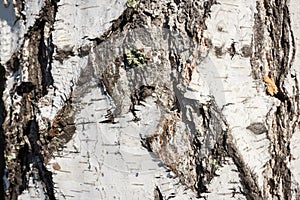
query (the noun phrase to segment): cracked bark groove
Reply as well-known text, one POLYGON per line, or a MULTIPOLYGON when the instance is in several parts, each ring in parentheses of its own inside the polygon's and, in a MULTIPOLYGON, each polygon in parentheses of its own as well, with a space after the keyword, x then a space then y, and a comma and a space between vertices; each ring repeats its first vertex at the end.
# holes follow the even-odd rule
MULTIPOLYGON (((56 0, 46 0, 33 26, 29 28, 20 47, 13 53, 9 61, 0 66, 0 93, 4 101, 0 100, 0 125, 0 178, 0 199, 17 199, 20 194, 29 188, 29 179, 39 180, 46 199, 57 199, 53 173, 46 168, 47 162, 51 159, 53 152, 60 151, 72 137, 75 131, 75 112, 72 106, 73 85, 80 84, 93 75, 82 73, 77 83, 72 82, 71 93, 67 94, 64 106, 57 112, 54 120, 45 119, 47 127, 42 129, 39 123, 40 109, 38 105, 39 100, 47 95, 56 81, 52 74, 52 64, 55 59, 63 65, 66 60, 77 55, 81 57, 90 56, 89 64, 99 83, 99 87, 111 96, 117 106, 110 116, 113 123, 115 118, 131 110, 135 122, 139 121, 137 107, 142 105, 153 92, 157 95, 156 103, 163 114, 155 132, 152 136, 141 138, 142 145, 157 155, 163 162, 179 179, 182 184, 194 191, 196 196, 204 198, 213 179, 218 177, 217 172, 219 168, 226 164, 226 159, 231 158, 237 168, 241 183, 240 193, 248 199, 298 199, 300 188, 299 183, 293 183, 293 176, 290 165, 292 159, 291 150, 291 140, 299 126, 299 112, 300 108, 298 76, 291 71, 296 58, 296 41, 292 26, 288 0, 257 0, 256 5, 257 13, 254 14, 254 22, 251 46, 246 45, 239 49, 234 40, 228 47, 223 44, 217 46, 205 34, 209 25, 212 9, 221 3, 214 0, 200 1, 184 0, 152 1, 140 0, 136 8, 127 8, 119 18, 114 20, 110 28, 100 36, 95 38, 86 36, 86 40, 95 41, 88 46, 81 46, 77 49, 58 49, 52 38, 58 7, 56 0), (194 83, 198 68, 212 51, 218 59, 222 59, 228 54, 232 60, 238 56, 250 59, 252 77, 257 85, 257 89, 263 85, 265 76, 272 77, 279 92, 272 97, 279 103, 272 106, 262 122, 254 122, 244 128, 257 135, 265 135, 269 142, 268 151, 270 158, 263 166, 262 175, 253 170, 236 142, 236 137, 233 131, 235 127, 229 122, 223 109, 234 104, 229 102, 221 107, 217 101, 217 96, 204 103, 195 99, 187 98, 181 86, 188 87, 194 83), (163 28, 171 31, 163 36, 168 38, 168 47, 162 52, 154 52, 160 55, 159 73, 162 77, 154 77, 151 85, 149 79, 151 72, 145 68, 127 69, 125 55, 118 55, 110 49, 113 53, 104 58, 98 55, 102 47, 122 33, 127 34, 132 30, 146 27, 150 29, 158 28, 163 35, 163 28), (189 53, 181 52, 176 48, 175 33, 181 33, 183 43, 191 42, 193 46, 189 53), (29 75, 21 81, 17 74, 23 74, 26 69, 29 75), (180 155, 183 142, 188 150, 180 155), (206 145, 212 145, 211 149, 206 151, 206 145), (123 84, 124 74, 128 83, 123 84), (167 81, 170 76, 175 82, 167 81), (140 85, 133 85, 137 79, 140 85), (5 89, 10 91, 3 94, 5 89)), ((16 1, 17 18, 26 24, 27 17, 23 12, 27 2, 23 1, 16 1)), ((164 194, 160 187, 154 188, 155 199, 164 199, 164 194)), ((152 36, 149 30, 143 33, 152 36)), ((124 41, 129 42, 128 38, 124 37, 124 41)), ((219 32, 224 31, 219 26, 219 32)))
MULTIPOLYGON (((6 111, 6 118, 2 125, 5 137, 4 143, 5 149, 4 151, 7 175, 3 176, 4 181, 3 185, 5 192, 5 199, 17 199, 18 195, 28 188, 28 182, 29 176, 33 176, 43 181, 45 192, 49 199, 55 199, 54 194, 54 188, 52 178, 52 173, 47 170, 44 163, 47 155, 45 151, 47 148, 47 142, 52 143, 47 138, 47 134, 43 135, 39 134, 39 128, 35 116, 39 111, 36 104, 39 99, 47 93, 47 88, 54 83, 51 74, 51 65, 53 44, 51 42, 51 34, 45 32, 46 27, 50 27, 50 32, 55 19, 55 15, 57 11, 57 6, 55 1, 47 1, 40 13, 39 17, 31 28, 27 32, 24 37, 25 42, 18 51, 14 53, 12 57, 6 64, 6 69, 12 70, 5 73, 7 77, 11 72, 16 73, 26 67, 28 70, 29 77, 27 77, 28 82, 21 82, 20 86, 17 86, 18 80, 10 90, 11 99, 16 99, 20 97, 20 102, 12 102, 12 105, 5 107, 6 111), (20 106, 22 106, 19 113, 13 111, 20 106), (23 55, 24 51, 28 51, 28 55, 23 55)), ((26 21, 26 17, 22 13, 25 2, 20 1, 15 5, 19 6, 18 11, 21 15, 21 19, 26 21)))
POLYGON ((279 92, 274 96, 280 100, 280 104, 277 108, 275 115, 268 115, 267 119, 268 123, 268 137, 272 143, 271 144, 270 151, 272 156, 271 160, 267 163, 264 173, 264 187, 260 192, 258 189, 256 195, 251 198, 255 199, 259 198, 284 199, 291 199, 291 172, 287 164, 291 161, 290 146, 290 141, 292 136, 299 121, 299 87, 297 77, 293 78, 294 94, 288 94, 284 85, 289 72, 295 58, 295 40, 291 26, 289 9, 287 5, 287 1, 271 1, 265 0, 257 2, 257 8, 258 12, 255 17, 254 38, 253 44, 255 49, 252 59, 253 74, 256 79, 261 79, 265 74, 269 74, 274 77, 276 85, 279 85, 279 92), (261 45, 266 43, 270 49, 267 48, 261 45), (265 63, 267 60, 267 66, 265 63))

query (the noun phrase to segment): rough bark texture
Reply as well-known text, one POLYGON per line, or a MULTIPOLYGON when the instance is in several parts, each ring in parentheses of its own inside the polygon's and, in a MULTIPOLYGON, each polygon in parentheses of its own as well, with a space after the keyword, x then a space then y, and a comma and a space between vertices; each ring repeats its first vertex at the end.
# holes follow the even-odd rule
POLYGON ((299 93, 300 57, 298 50, 300 46, 299 4, 283 0, 233 1, 197 0, 168 0, 88 1, 49 0, 39 1, 6 1, 0 2, 0 121, 0 199, 197 199, 299 199, 300 165, 299 93))

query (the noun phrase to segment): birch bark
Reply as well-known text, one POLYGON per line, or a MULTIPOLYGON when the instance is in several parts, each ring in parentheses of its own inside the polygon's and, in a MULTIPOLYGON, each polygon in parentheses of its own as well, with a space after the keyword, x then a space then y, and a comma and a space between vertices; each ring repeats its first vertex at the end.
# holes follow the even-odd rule
POLYGON ((144 0, 92 1, 45 0, 39 1, 4 0, 0 4, 0 92, 2 99, 0 103, 1 112, 0 157, 0 191, 1 199, 194 199, 299 199, 300 163, 299 94, 300 58, 298 50, 300 46, 299 6, 296 1, 279 0, 237 1, 232 0, 208 1, 175 0, 151 1, 144 0))

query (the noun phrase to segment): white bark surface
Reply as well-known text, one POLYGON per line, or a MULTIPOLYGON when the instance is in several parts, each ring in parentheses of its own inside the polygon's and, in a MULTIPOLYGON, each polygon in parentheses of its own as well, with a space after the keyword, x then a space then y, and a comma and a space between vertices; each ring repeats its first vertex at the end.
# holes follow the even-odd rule
MULTIPOLYGON (((17 95, 16 86, 41 76, 40 72, 32 73, 35 68, 32 56, 33 40, 30 35, 41 28, 39 21, 50 1, 36 1, 26 0, 22 11, 10 1, 0 2, 0 63, 6 70, 6 80, 3 98, 6 115, 4 126, 4 135, 20 135, 25 138, 20 145, 12 144, 13 148, 5 153, 7 166, 13 166, 8 160, 18 158, 18 148, 33 142, 26 135, 27 121, 37 120, 40 134, 48 137, 50 130, 64 134, 64 128, 53 126, 69 112, 64 110, 67 104, 72 106, 76 131, 67 143, 56 134, 51 141, 64 146, 55 151, 51 159, 45 159, 47 170, 51 172, 54 184, 54 195, 56 199, 159 199, 159 191, 164 199, 238 199, 299 199, 300 165, 299 91, 300 63, 300 9, 297 1, 287 1, 288 15, 278 17, 275 2, 221 0, 211 6, 208 18, 204 1, 194 2, 188 10, 198 12, 204 21, 200 23, 195 13, 184 14, 185 4, 170 0, 147 2, 141 1, 140 7, 126 8, 126 0, 73 1, 63 0, 58 2, 53 25, 47 19, 42 33, 45 46, 55 49, 51 56, 51 75, 54 82, 46 87, 47 93, 34 100, 23 100, 32 98, 32 94, 17 95), (142 36, 136 36, 134 45, 145 54, 150 53, 149 65, 128 70, 122 60, 121 64, 116 59, 125 55, 122 48, 129 43, 124 36, 131 30, 141 33, 145 30, 152 38, 149 46, 142 36), (132 98, 141 86, 150 85, 156 88, 138 104, 134 105, 132 98), (271 76, 279 90, 278 95, 271 95, 266 90, 265 76, 271 76), (286 40, 275 42, 273 37, 280 30, 285 30, 286 40), (18 70, 12 70, 13 56, 22 57, 18 70), (179 56, 180 73, 175 70, 170 57, 179 56), (124 26, 116 20, 128 15, 134 16, 124 26), (181 41, 188 50, 173 51, 181 41), (174 34, 180 32, 172 43, 164 38, 174 34), (24 109, 28 112, 22 124, 19 120, 24 109), (275 61, 283 56, 287 58, 282 66, 275 61), (282 27, 277 27, 273 15, 282 21, 282 27), (168 26, 168 35, 163 37, 162 26, 168 26), (187 31, 190 27, 197 29, 192 37, 187 31), (144 138, 148 139, 148 150, 141 144, 144 138), (179 18, 183 15, 188 19, 182 24, 179 18), (113 115, 113 123, 103 123, 113 115), (226 141, 224 147, 219 147, 223 137, 226 141), (180 108, 173 109, 177 99, 180 108), (287 26, 281 18, 290 20, 287 26), (273 6, 274 10, 266 8, 267 4, 273 6), (273 52, 280 48, 279 56, 273 52), (131 112, 131 105, 137 111, 131 112), (106 57, 108 50, 112 53, 106 57), (214 151, 223 153, 215 155, 214 151), (259 17, 267 22, 259 21, 259 17), (143 27, 137 27, 141 22, 143 27), (189 40, 196 46, 191 46, 189 40)), ((28 186, 17 199, 52 199, 48 195, 44 180, 34 177, 39 176, 34 165, 30 165, 28 175, 28 186)), ((43 155, 54 143, 45 144, 45 138, 40 136, 39 144, 43 155)))

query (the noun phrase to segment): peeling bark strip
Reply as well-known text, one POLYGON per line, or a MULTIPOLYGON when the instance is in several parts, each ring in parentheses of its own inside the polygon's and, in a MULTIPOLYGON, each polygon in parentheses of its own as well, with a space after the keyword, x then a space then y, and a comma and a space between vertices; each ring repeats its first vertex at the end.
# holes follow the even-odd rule
MULTIPOLYGON (((262 81, 264 76, 269 76, 274 77, 275 84, 278 86, 278 93, 273 96, 278 98, 281 102, 275 115, 270 114, 267 116, 268 132, 268 137, 271 142, 270 150, 272 158, 267 164, 264 174, 264 188, 259 191, 259 198, 268 199, 291 199, 291 172, 288 166, 291 159, 290 148, 290 141, 291 137, 294 133, 299 121, 299 87, 297 77, 293 77, 293 93, 290 93, 285 86, 285 83, 295 56, 295 43, 290 21, 290 13, 287 5, 287 1, 283 0, 276 1, 270 0, 262 0, 257 2, 257 13, 255 17, 255 22, 253 39, 254 53, 251 60, 252 61, 253 73, 254 78, 262 81)), ((257 200, 257 195, 251 197, 257 200)), ((250 191, 257 194, 257 188, 255 193, 250 188, 250 191)))

